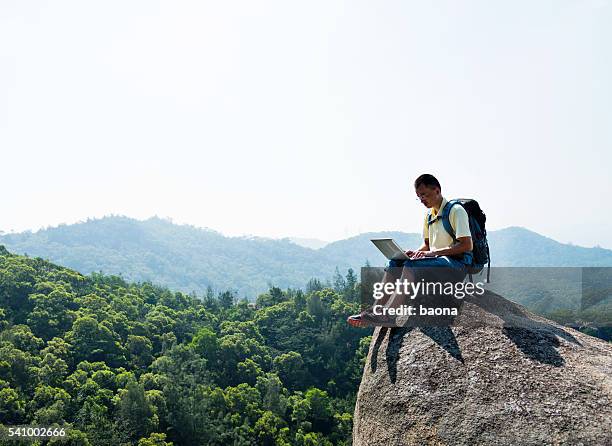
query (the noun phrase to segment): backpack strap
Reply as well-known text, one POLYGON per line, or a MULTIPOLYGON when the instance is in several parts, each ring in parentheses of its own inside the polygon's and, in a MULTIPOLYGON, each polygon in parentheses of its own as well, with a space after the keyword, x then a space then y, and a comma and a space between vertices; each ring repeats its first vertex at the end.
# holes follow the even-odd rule
POLYGON ((442 210, 438 214, 435 218, 432 218, 431 211, 428 215, 428 226, 429 226, 439 219, 442 220, 443 226, 447 233, 449 233, 455 242, 457 241, 454 230, 450 222, 450 212, 453 206, 460 202, 457 200, 449 200, 446 204, 442 210))

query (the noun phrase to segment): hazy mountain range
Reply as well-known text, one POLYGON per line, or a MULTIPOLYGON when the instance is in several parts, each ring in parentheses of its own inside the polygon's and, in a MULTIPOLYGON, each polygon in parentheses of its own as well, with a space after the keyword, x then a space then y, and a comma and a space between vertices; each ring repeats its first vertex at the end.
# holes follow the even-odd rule
MULTIPOLYGON (((349 267, 357 272, 367 261, 372 265, 385 265, 385 259, 368 239, 375 237, 393 237, 404 248, 420 246, 421 236, 415 233, 391 232, 364 233, 354 237, 330 243, 316 250, 296 244, 303 239, 272 239, 256 237, 227 237, 215 231, 177 224, 155 217, 142 221, 124 217, 112 216, 69 225, 62 225, 33 232, 0 235, 0 243, 12 252, 44 258, 84 273, 95 271, 120 275, 131 281, 149 281, 167 286, 173 289, 202 294, 209 285, 218 290, 232 288, 251 299, 272 285, 283 287, 302 287, 313 277, 332 280, 336 266, 344 275, 349 267)), ((612 266, 612 250, 600 248, 587 248, 561 243, 521 227, 511 227, 489 233, 493 266, 612 266)))

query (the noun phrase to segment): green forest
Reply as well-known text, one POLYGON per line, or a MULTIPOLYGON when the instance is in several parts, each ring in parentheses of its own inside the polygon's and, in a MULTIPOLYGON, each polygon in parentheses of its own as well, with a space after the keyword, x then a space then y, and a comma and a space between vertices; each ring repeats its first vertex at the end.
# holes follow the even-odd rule
POLYGON ((11 254, 0 245, 0 423, 6 425, 68 426, 66 439, 50 441, 46 444, 93 445, 346 445, 350 444, 353 407, 372 331, 350 328, 345 322, 346 315, 358 310, 358 282, 353 270, 336 274, 334 283, 326 287, 313 278, 303 290, 271 288, 258 296, 255 303, 237 299, 231 291, 208 292, 198 297, 147 283, 129 283, 120 277, 95 273, 87 276, 38 258, 11 254))

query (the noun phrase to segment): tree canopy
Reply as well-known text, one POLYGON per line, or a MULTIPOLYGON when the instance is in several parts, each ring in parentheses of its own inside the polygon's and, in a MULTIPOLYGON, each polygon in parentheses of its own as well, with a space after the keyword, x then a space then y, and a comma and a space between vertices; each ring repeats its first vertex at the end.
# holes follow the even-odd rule
POLYGON ((356 276, 352 270, 344 276, 337 270, 333 289, 314 279, 306 290, 271 288, 253 303, 237 299, 230 289, 216 293, 209 289, 204 296, 189 295, 149 283, 130 283, 119 277, 95 273, 88 277, 38 258, 10 254, 2 248, 0 252, 0 418, 4 424, 58 425, 71 427, 67 444, 160 446, 171 445, 350 445, 353 406, 369 341, 368 332, 349 327, 345 322, 346 315, 358 309, 356 276))

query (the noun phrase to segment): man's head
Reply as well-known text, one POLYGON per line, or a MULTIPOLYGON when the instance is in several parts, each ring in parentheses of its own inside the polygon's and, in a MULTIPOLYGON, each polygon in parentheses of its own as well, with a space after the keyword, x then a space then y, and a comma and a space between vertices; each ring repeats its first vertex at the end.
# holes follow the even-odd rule
POLYGON ((432 174, 421 174, 415 181, 414 185, 417 196, 423 205, 429 208, 440 202, 442 198, 441 193, 441 186, 438 180, 432 174))

